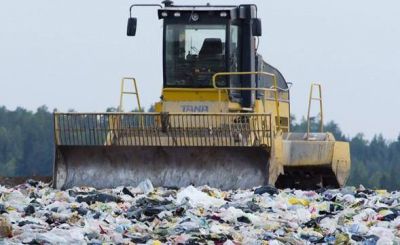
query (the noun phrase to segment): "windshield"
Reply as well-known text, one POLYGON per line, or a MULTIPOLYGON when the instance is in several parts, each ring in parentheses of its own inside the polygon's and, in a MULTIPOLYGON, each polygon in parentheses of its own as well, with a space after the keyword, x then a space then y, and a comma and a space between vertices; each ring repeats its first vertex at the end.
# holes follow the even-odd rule
MULTIPOLYGON (((226 32, 226 25, 196 25, 174 24, 168 24, 166 28, 165 66, 166 70, 166 87, 212 87, 212 75, 218 72, 222 72, 226 70, 225 54, 226 32)), ((217 86, 225 86, 224 82, 219 82, 217 86)))

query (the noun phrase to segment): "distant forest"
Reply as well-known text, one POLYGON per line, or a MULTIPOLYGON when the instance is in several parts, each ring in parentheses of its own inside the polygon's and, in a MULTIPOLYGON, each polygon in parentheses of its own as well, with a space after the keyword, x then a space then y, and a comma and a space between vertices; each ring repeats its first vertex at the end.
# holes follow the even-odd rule
MULTIPOLYGON (((53 135, 52 114, 46 106, 41 106, 35 113, 22 108, 18 108, 14 111, 8 110, 4 107, 0 107, 0 176, 50 176, 52 173, 52 167, 54 154, 53 135)), ((394 141, 387 141, 380 135, 376 135, 370 141, 366 140, 361 133, 352 138, 347 138, 336 123, 331 121, 325 125, 325 130, 333 133, 337 140, 350 141, 352 164, 351 175, 347 185, 357 186, 360 184, 370 188, 399 189, 400 185, 400 179, 398 175, 400 172, 400 136, 394 141)), ((292 126, 292 131, 305 132, 307 125, 306 120, 302 119, 298 121, 293 120, 292 126)), ((313 122, 311 127, 318 128, 317 122, 313 122)), ((112 111, 111 107, 108 111, 112 111)))

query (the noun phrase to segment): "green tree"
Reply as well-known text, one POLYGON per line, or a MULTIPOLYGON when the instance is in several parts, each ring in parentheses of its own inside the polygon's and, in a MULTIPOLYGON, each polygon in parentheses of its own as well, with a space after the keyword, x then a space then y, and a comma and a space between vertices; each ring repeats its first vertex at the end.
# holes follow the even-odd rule
MULTIPOLYGON (((24 176, 41 175, 48 176, 52 174, 52 168, 54 153, 53 119, 51 114, 46 106, 39 107, 35 112, 28 111, 22 108, 17 108, 13 111, 7 110, 3 105, 0 109, 0 175, 11 176, 24 176)), ((400 173, 400 134, 394 142, 389 142, 381 135, 377 135, 370 141, 366 140, 364 135, 360 133, 351 138, 345 136, 337 123, 330 121, 324 125, 325 131, 332 132, 337 140, 346 141, 350 141, 350 146, 352 165, 351 173, 348 184, 357 186, 361 184, 367 187, 374 188, 383 188, 392 190, 400 188, 400 179, 397 174, 400 173)), ((303 116, 298 123, 294 117, 291 119, 291 132, 307 132, 307 121, 303 116)), ((317 132, 319 128, 319 121, 312 117, 311 122, 311 132, 317 132)), ((110 112, 116 111, 116 109, 111 107, 106 110, 110 112)), ((151 106, 148 111, 153 111, 155 107, 151 106)))

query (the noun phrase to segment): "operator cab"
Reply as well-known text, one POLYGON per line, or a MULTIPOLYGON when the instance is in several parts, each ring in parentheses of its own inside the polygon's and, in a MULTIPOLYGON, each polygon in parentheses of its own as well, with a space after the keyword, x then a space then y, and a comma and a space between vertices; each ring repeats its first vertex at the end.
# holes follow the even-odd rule
MULTIPOLYGON (((163 88, 213 88, 212 79, 214 74, 222 72, 268 72, 276 75, 279 89, 288 90, 287 83, 279 71, 265 62, 257 52, 258 38, 262 34, 261 27, 261 21, 257 17, 257 5, 250 4, 235 6, 231 5, 217 6, 207 5, 203 6, 193 5, 189 6, 181 5, 173 5, 172 1, 164 1, 164 6, 156 4, 140 4, 131 6, 158 6, 158 16, 163 22, 163 88)), ((273 87, 273 79, 268 77, 255 75, 242 75, 240 76, 222 76, 217 78, 216 85, 220 87, 243 88, 254 88, 258 87, 267 88, 273 87)), ((253 91, 237 91, 231 90, 229 96, 231 101, 239 102, 243 107, 253 107, 255 99, 262 95, 253 91)), ((130 17, 128 24, 128 37, 136 34, 137 19, 130 17)))
MULTIPOLYGON (((164 20, 164 87, 199 88, 212 88, 211 79, 215 73, 229 71, 238 71, 240 64, 239 53, 239 22, 236 17, 237 6, 215 8, 210 6, 202 7, 185 7, 173 6, 169 8, 159 9, 158 14, 159 18, 164 20)), ((228 86, 228 82, 225 78, 218 81, 218 86, 223 87, 228 86)))

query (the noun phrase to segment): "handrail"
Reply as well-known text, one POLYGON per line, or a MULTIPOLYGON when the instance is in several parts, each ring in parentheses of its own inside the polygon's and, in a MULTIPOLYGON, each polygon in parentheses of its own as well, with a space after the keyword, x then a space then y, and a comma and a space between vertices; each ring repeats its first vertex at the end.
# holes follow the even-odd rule
MULTIPOLYGON (((279 131, 281 128, 280 122, 279 103, 278 86, 276 76, 275 74, 266 72, 218 72, 220 73, 215 73, 212 78, 212 84, 214 88, 218 90, 219 105, 221 102, 221 91, 224 90, 230 90, 251 91, 263 91, 265 97, 265 92, 268 91, 273 91, 275 96, 275 104, 278 121, 277 119, 277 127, 279 131), (238 88, 232 87, 218 87, 216 83, 216 78, 220 76, 231 76, 233 75, 260 75, 272 77, 274 85, 274 88, 238 88)), ((264 105, 264 109, 265 111, 265 107, 264 105)))
POLYGON ((225 146, 248 147, 267 145, 272 146, 272 136, 273 132, 271 119, 272 115, 268 113, 261 114, 235 113, 113 113, 99 113, 83 115, 75 113, 58 113, 53 115, 54 117, 55 142, 56 146, 68 145, 79 146, 89 145, 104 146, 118 145, 121 146, 225 146))
POLYGON ((138 91, 136 79, 132 77, 124 77, 121 79, 120 98, 119 111, 123 111, 123 96, 126 95, 135 95, 137 100, 138 108, 139 111, 142 111, 141 104, 140 105, 139 91, 138 91), (125 81, 132 81, 134 91, 125 91, 125 81))
POLYGON ((311 85, 309 97, 308 111, 307 116, 307 139, 309 138, 310 132, 310 124, 311 124, 310 120, 310 116, 312 101, 313 100, 319 101, 320 111, 320 132, 322 133, 324 129, 323 126, 323 107, 322 92, 322 88, 321 84, 316 83, 312 83, 311 85), (313 97, 313 92, 315 87, 318 88, 318 97, 313 97))
MULTIPOLYGON (((56 111, 58 112, 53 112, 53 115, 80 115, 84 116, 89 115, 141 115, 160 115, 160 112, 60 112, 56 111)), ((235 114, 240 115, 248 115, 248 113, 225 113, 205 112, 189 112, 191 113, 183 112, 169 112, 165 114, 172 115, 211 115, 209 116, 216 115, 231 115, 235 114)), ((252 115, 268 115, 271 113, 255 113, 252 115)))

